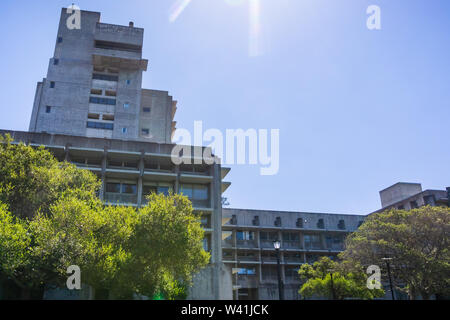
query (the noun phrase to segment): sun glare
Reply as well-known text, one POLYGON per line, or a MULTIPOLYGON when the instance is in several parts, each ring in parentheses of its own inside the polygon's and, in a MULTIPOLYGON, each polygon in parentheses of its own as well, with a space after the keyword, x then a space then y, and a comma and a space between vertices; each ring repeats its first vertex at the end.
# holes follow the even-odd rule
MULTIPOLYGON (((262 54, 261 41, 261 0, 225 0, 227 4, 234 6, 238 6, 248 1, 249 13, 249 44, 248 53, 250 57, 254 57, 258 56, 262 54)), ((193 0, 177 0, 171 8, 169 14, 169 20, 171 23, 175 22, 192 1, 193 0)))

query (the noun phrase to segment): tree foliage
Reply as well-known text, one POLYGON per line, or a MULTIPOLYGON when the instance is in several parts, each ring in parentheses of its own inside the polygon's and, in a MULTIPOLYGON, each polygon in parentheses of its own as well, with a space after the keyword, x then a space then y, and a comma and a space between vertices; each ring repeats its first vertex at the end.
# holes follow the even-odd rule
POLYGON ((361 268, 357 266, 349 266, 348 264, 336 262, 327 257, 323 257, 312 265, 308 264, 303 264, 299 270, 299 275, 301 280, 305 281, 298 292, 305 298, 325 298, 339 300, 350 298, 367 299, 372 299, 382 297, 385 292, 381 289, 375 289, 371 290, 367 288, 367 276, 361 268))
POLYGON ((100 187, 100 183, 94 174, 86 170, 80 170, 67 162, 58 162, 53 155, 42 147, 38 148, 33 148, 24 144, 12 144, 12 138, 8 135, 4 137, 0 136, 0 201, 8 205, 9 209, 13 215, 23 218, 32 218, 37 212, 48 213, 51 205, 64 196, 72 196, 85 201, 95 198, 100 187))
POLYGON ((13 145, 8 137, 0 143, 0 163, 6 164, 0 170, 0 217, 0 275, 12 281, 25 291, 46 287, 65 287, 67 276, 66 271, 70 265, 80 266, 82 282, 91 286, 98 291, 108 291, 110 297, 122 299, 132 298, 134 294, 151 297, 163 296, 169 300, 185 296, 187 287, 191 284, 192 276, 209 262, 209 254, 203 250, 202 243, 204 232, 188 198, 177 194, 168 196, 151 194, 147 206, 138 209, 120 206, 105 206, 96 196, 99 184, 96 177, 88 171, 79 169, 70 164, 57 162, 48 151, 23 145, 13 145))
POLYGON ((393 257, 391 264, 395 284, 403 284, 410 297, 414 300, 419 294, 422 298, 427 299, 434 294, 450 296, 450 208, 426 206, 408 211, 395 209, 371 215, 358 230, 347 238, 346 245, 347 249, 341 255, 343 259, 364 265, 377 265, 384 267, 383 257, 393 257))

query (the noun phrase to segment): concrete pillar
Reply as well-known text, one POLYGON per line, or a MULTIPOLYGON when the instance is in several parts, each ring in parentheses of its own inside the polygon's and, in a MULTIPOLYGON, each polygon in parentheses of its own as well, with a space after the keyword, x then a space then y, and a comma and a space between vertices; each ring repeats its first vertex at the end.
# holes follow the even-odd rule
POLYGON ((142 204, 143 190, 143 180, 145 165, 144 160, 144 156, 145 152, 143 151, 142 150, 141 155, 139 162, 139 168, 138 168, 140 172, 137 183, 137 206, 140 208, 142 204))
POLYGON ((106 185, 106 177, 107 159, 107 150, 105 147, 104 152, 102 157, 101 178, 101 187, 99 196, 102 201, 105 201, 106 185))
POLYGON ((175 183, 174 188, 174 193, 177 194, 180 192, 180 178, 181 172, 180 174, 180 169, 179 165, 176 165, 175 168, 175 173, 177 174, 175 183))

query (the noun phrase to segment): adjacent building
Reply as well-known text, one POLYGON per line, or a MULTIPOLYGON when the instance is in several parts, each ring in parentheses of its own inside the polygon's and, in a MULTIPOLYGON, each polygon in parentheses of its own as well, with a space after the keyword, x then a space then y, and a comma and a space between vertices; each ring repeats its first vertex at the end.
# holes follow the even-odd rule
POLYGON ((338 253, 344 250, 344 241, 346 236, 357 229, 364 221, 365 216, 357 215, 270 211, 234 209, 223 209, 222 242, 222 258, 233 277, 233 298, 237 300, 274 300, 278 299, 278 286, 277 257, 273 242, 277 240, 281 242, 280 254, 281 274, 285 299, 292 300, 300 299, 298 292, 301 283, 298 274, 299 267, 305 263, 313 263, 325 255, 335 260, 338 253))
POLYGON ((419 183, 410 183, 400 182, 380 191, 381 209, 374 212, 379 212, 391 209, 409 210, 428 205, 433 206, 450 206, 450 187, 447 187, 446 190, 434 190, 432 189, 422 190, 422 185, 419 183))

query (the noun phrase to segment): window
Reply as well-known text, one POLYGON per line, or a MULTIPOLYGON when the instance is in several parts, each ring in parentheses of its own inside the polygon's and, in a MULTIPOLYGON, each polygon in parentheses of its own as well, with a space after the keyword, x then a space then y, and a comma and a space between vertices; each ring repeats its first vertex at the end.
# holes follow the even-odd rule
POLYGON ((274 224, 275 226, 280 227, 281 227, 281 217, 276 217, 274 224))
POLYGON ((127 133, 127 128, 125 127, 123 128, 122 129, 122 133, 125 134, 127 133))
POLYGON ((114 96, 114 98, 117 94, 116 91, 108 90, 106 90, 105 93, 106 96, 114 96))
POLYGON ((317 223, 317 228, 322 229, 324 229, 325 228, 324 223, 324 219, 319 219, 317 223))
POLYGON ((55 83, 56 82, 52 81, 50 83, 50 88, 55 88, 55 83))
POLYGON ((236 234, 236 239, 242 241, 246 241, 253 240, 255 239, 254 234, 254 232, 248 231, 237 231, 236 234))
POLYGON ((111 193, 120 193, 121 187, 120 183, 107 183, 106 186, 106 192, 111 193))
POLYGON ((62 37, 58 37, 57 39, 57 43, 62 43, 63 42, 63 38, 62 37))
POLYGON ((51 106, 46 106, 46 113, 51 113, 51 106))
POLYGON ((259 216, 254 216, 254 220, 253 218, 252 223, 254 226, 258 226, 260 225, 259 216))
POLYGON ((143 194, 145 195, 149 195, 153 193, 157 193, 157 187, 155 186, 143 186, 143 194))
POLYGON ((207 185, 182 184, 180 189, 181 193, 189 198, 192 202, 194 206, 199 207, 206 207, 210 205, 209 198, 209 189, 207 185))
POLYGON ((129 109, 129 103, 124 103, 123 106, 124 109, 129 109))
POLYGON ((102 95, 102 90, 100 89, 91 89, 91 94, 96 95, 102 95))
POLYGON ((124 184, 118 183, 107 183, 106 186, 106 192, 109 193, 113 193, 132 194, 136 194, 137 192, 137 186, 133 184, 128 184, 122 183, 124 184))
POLYGON ((434 206, 435 202, 434 195, 429 195, 424 197, 424 201, 425 205, 427 205, 434 206))
POLYGON ((142 134, 145 135, 149 135, 149 129, 142 129, 142 134))
POLYGON ((93 119, 98 120, 100 119, 100 115, 99 114, 89 113, 88 116, 89 119, 93 119))
POLYGON ((411 201, 410 203, 411 209, 419 208, 418 207, 417 201, 411 201))
POLYGON ((142 52, 142 47, 139 45, 135 45, 126 43, 114 42, 108 41, 99 40, 95 41, 95 47, 100 49, 113 50, 125 51, 138 53, 142 52))
POLYGON ((131 80, 129 79, 127 79, 126 82, 127 85, 130 85, 131 84, 131 80))
POLYGON ((87 128, 98 129, 109 130, 113 130, 113 124, 111 123, 106 123, 96 122, 88 121, 87 124, 87 128))
POLYGON ((99 104, 112 105, 116 105, 116 101, 117 100, 108 98, 94 97, 90 97, 90 103, 99 104))
POLYGON ((158 186, 157 191, 158 194, 164 194, 162 195, 168 196, 171 190, 171 188, 167 186, 158 186))
POLYGON ((296 222, 296 226, 299 228, 303 228, 304 224, 303 223, 303 218, 298 218, 296 222))
POLYGON ((115 118, 114 115, 108 114, 103 114, 102 119, 106 121, 114 121, 115 118))
POLYGON ((144 113, 150 113, 151 112, 151 108, 149 107, 144 107, 143 110, 144 113))
POLYGON ((118 76, 111 75, 99 74, 93 74, 93 79, 96 80, 112 81, 117 82, 118 80, 118 76))
POLYGON ((304 241, 306 250, 307 249, 321 249, 321 240, 319 235, 304 235, 304 241))
POLYGON ((399 205, 398 208, 398 210, 404 210, 404 205, 399 205))
POLYGON ((282 236, 283 241, 290 242, 298 242, 299 240, 299 234, 297 233, 290 232, 288 233, 283 233, 282 236))
POLYGON ((53 62, 54 62, 54 65, 58 65, 59 63, 59 59, 57 59, 55 58, 53 62))
POLYGON ((137 189, 136 185, 130 184, 122 184, 122 193, 127 194, 135 194, 137 193, 137 189))
POLYGON ((256 275, 256 268, 252 267, 254 268, 242 268, 238 271, 238 275, 256 275))
POLYGON ((345 221, 343 220, 339 220, 338 227, 338 229, 343 230, 345 230, 346 226, 345 228, 345 221))

